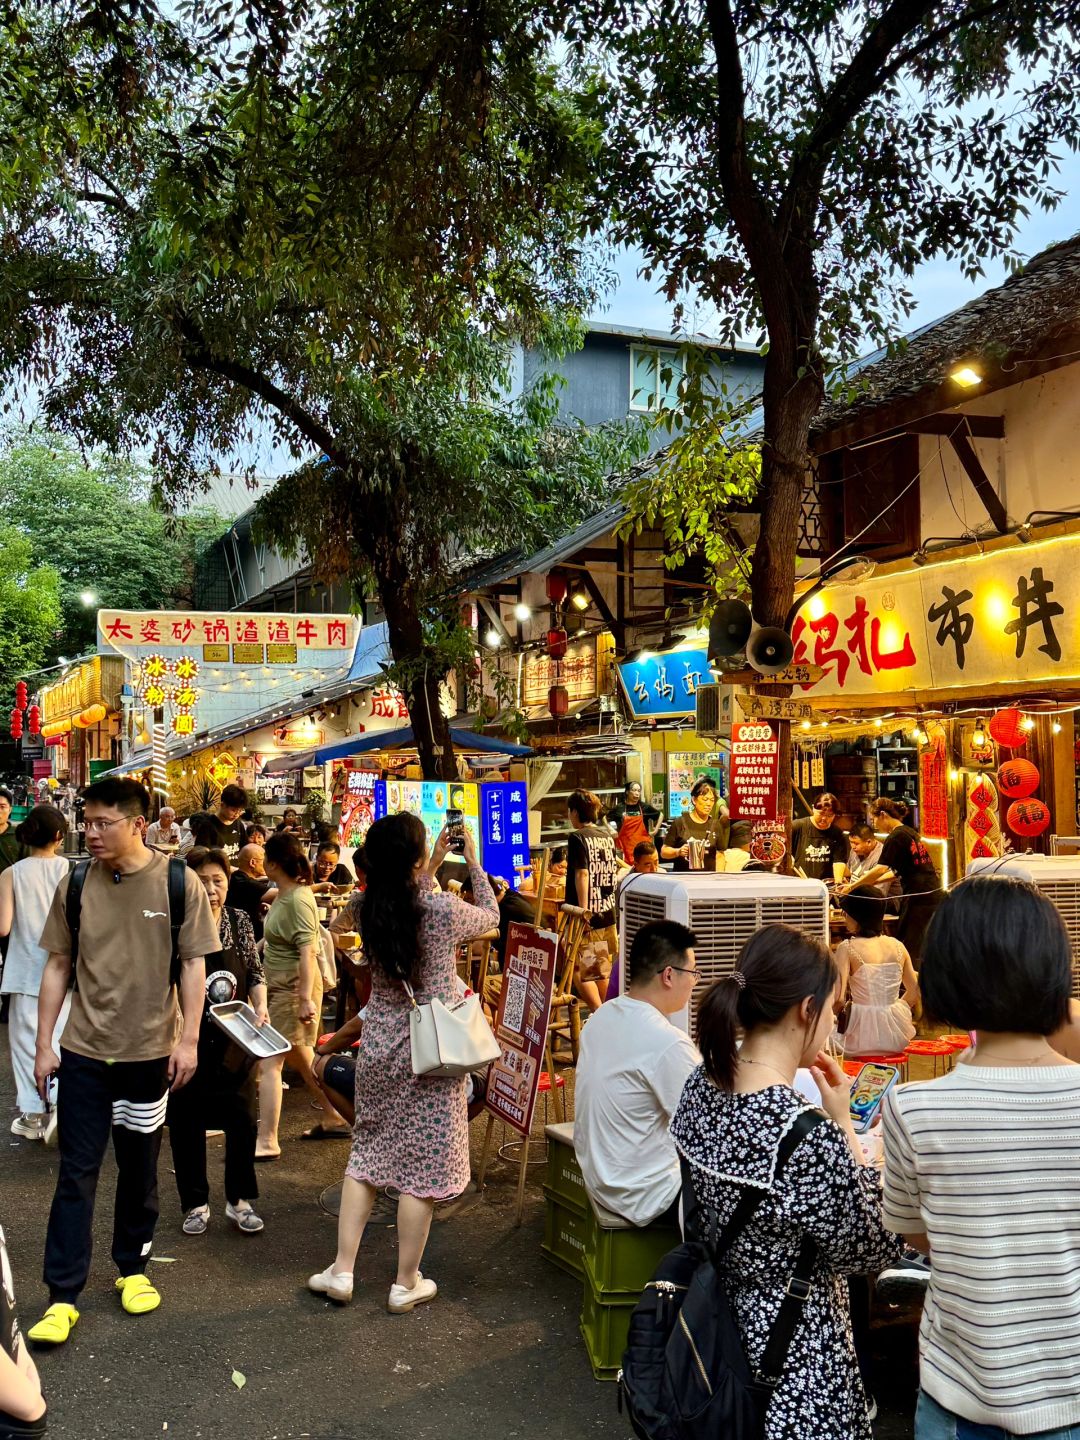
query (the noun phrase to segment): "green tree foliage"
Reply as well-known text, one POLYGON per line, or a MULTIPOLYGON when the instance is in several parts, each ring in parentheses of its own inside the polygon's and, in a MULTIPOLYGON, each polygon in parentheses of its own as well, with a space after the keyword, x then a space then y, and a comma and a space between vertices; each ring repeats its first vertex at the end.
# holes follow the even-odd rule
MULTIPOLYGON (((594 222, 645 253, 644 273, 675 301, 691 286, 715 311, 721 340, 756 334, 767 353, 763 380, 758 533, 752 557, 751 595, 759 623, 781 624, 791 603, 810 427, 825 394, 827 372, 866 345, 890 342, 912 303, 905 282, 925 260, 948 255, 975 277, 990 256, 1011 256, 1016 225, 1030 206, 1055 207, 1055 147, 1080 141, 1080 38, 1077 0, 739 0, 680 0, 662 5, 614 0, 570 0, 566 33, 575 62, 597 78, 593 97, 606 134, 594 222)), ((686 511, 676 515, 685 457, 695 460, 711 442, 694 442, 670 461, 667 523, 692 530, 700 516, 723 511, 739 475, 729 452, 739 444, 737 416, 699 401, 690 385, 686 397, 686 425, 711 430, 718 456, 713 496, 690 483, 686 511)))
MULTIPOLYGON (((753 602, 761 623, 779 623, 791 601, 800 502, 810 423, 824 396, 826 371, 865 346, 890 342, 912 302, 904 283, 925 260, 948 255, 974 278, 989 257, 1011 255, 1016 224, 1032 205, 1055 207, 1055 145, 1075 148, 1080 138, 1080 99, 1074 79, 1080 59, 1080 9, 1074 0, 909 0, 770 3, 693 0, 658 7, 615 0, 575 0, 568 8, 568 37, 579 64, 599 73, 594 98, 606 132, 596 222, 645 254, 645 272, 675 301, 691 286, 715 309, 721 339, 757 334, 767 347, 761 440, 760 531, 753 562, 753 602)), ((718 429, 716 408, 697 406, 690 386, 686 421, 718 429)), ((718 503, 730 475, 720 464, 718 503)))
POLYGON ((0 527, 22 537, 31 566, 48 566, 59 579, 59 614, 50 620, 44 651, 37 663, 53 663, 61 655, 69 658, 96 648, 96 607, 147 608, 191 605, 194 559, 226 526, 213 510, 203 509, 181 517, 169 517, 151 504, 148 477, 135 463, 94 453, 87 462, 62 435, 40 439, 21 433, 0 451, 0 527), (88 606, 81 596, 91 594, 95 602, 88 606))
POLYGON ((48 565, 35 564, 31 542, 16 529, 6 524, 0 524, 0 723, 5 722, 14 700, 15 682, 47 661, 61 614, 59 578, 55 569, 48 565))
MULTIPOLYGON (((429 556, 430 503, 446 528, 467 508, 463 486, 495 484, 494 504, 478 492, 467 499, 482 517, 499 506, 509 529, 541 455, 529 421, 510 465, 486 464, 470 427, 454 425, 460 453, 422 470, 433 451, 432 429, 453 390, 481 403, 490 367, 474 365, 478 330, 500 350, 503 336, 537 337, 551 312, 586 305, 600 276, 582 248, 585 194, 597 161, 599 129, 559 85, 549 57, 553 32, 539 11, 510 0, 447 7, 441 0, 330 0, 317 6, 191 0, 180 8, 59 0, 0 10, 0 129, 10 143, 0 146, 0 377, 35 388, 52 425, 120 453, 148 445, 165 495, 196 488, 210 460, 267 433, 304 468, 324 454, 336 474, 335 513, 349 518, 350 552, 336 544, 333 523, 306 532, 288 512, 289 495, 319 502, 325 477, 284 482, 277 534, 294 528, 322 573, 371 574, 390 619, 395 659, 408 664, 422 657, 424 618, 415 608, 426 575, 405 586, 397 553, 429 556), (513 472, 524 482, 513 492, 498 479, 513 472)), ((422 728, 431 692, 410 695, 426 770, 433 770, 435 739, 422 728)), ((536 508, 558 506, 546 489, 536 508)), ((486 519, 460 543, 488 530, 486 519)))

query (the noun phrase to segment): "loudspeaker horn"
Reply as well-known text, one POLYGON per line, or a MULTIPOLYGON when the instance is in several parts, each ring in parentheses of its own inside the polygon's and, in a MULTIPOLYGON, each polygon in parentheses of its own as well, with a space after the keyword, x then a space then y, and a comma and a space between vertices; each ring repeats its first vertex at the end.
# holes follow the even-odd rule
POLYGON ((778 627, 762 627, 753 632, 746 645, 746 656, 748 664, 761 674, 775 674, 783 670, 791 663, 794 653, 793 641, 787 631, 778 627))
POLYGON ((708 645, 708 659, 732 656, 742 651, 750 635, 753 623, 750 609, 744 602, 737 600, 723 600, 715 607, 710 621, 708 645))

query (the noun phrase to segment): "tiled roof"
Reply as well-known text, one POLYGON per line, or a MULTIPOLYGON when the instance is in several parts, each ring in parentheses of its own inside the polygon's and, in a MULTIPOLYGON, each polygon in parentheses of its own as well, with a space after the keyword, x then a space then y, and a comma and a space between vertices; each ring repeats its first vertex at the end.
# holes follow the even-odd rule
MULTIPOLYGON (((1047 343, 1080 330, 1080 234, 1052 246, 1033 258, 1022 270, 945 317, 912 332, 894 354, 880 350, 856 362, 862 392, 852 402, 827 401, 815 418, 811 436, 819 435, 882 408, 944 386, 955 366, 966 361, 975 364, 989 377, 1005 378, 1016 364, 1015 380, 1024 379, 1023 360, 1033 358, 1047 343)), ((957 403, 971 392, 956 392, 957 403)))

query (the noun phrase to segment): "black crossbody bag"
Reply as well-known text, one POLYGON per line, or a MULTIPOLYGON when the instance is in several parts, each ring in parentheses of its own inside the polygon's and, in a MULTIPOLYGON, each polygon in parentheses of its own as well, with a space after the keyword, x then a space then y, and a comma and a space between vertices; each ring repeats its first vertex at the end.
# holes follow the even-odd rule
MULTIPOLYGON (((731 1306, 718 1271, 721 1260, 770 1191, 747 1187, 727 1225, 717 1237, 718 1222, 714 1211, 699 1206, 688 1163, 682 1159, 684 1232, 691 1237, 665 1257, 632 1314, 618 1387, 619 1409, 627 1411, 635 1436, 647 1440, 760 1440, 770 1399, 783 1375, 787 1354, 809 1293, 818 1247, 811 1237, 803 1235, 796 1263, 757 1371, 750 1368, 731 1306)), ((803 1111, 779 1144, 774 1180, 779 1178, 798 1145, 825 1117, 818 1111, 803 1111)))

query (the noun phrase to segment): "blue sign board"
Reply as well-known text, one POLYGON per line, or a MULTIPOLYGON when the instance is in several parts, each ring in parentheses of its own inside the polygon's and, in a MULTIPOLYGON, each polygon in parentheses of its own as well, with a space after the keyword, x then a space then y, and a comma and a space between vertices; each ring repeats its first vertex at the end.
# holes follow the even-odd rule
POLYGON ((525 782, 483 784, 480 789, 481 807, 482 861, 486 871, 503 878, 516 890, 520 887, 522 878, 516 867, 529 864, 527 789, 525 782))
POLYGON ((669 718, 695 713, 697 687, 712 681, 706 650, 702 648, 667 651, 644 659, 621 662, 618 667, 621 682, 632 714, 636 719, 669 718))

